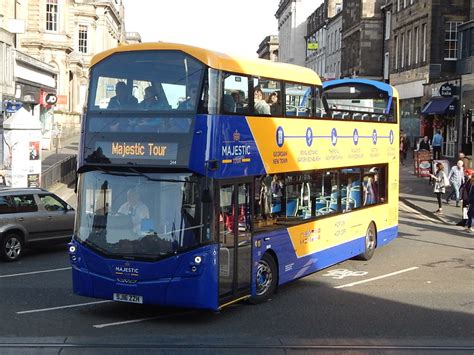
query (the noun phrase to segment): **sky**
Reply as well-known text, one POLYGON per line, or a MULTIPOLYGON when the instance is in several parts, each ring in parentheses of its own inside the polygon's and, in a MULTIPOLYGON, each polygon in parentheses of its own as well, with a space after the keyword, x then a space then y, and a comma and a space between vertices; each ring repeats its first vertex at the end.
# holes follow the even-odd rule
POLYGON ((277 11, 280 0, 137 0, 122 0, 125 7, 125 28, 127 32, 139 32, 143 42, 164 41, 191 45, 230 54, 235 54, 247 57, 257 57, 256 51, 259 45, 267 35, 278 35, 277 20, 274 15, 277 11))

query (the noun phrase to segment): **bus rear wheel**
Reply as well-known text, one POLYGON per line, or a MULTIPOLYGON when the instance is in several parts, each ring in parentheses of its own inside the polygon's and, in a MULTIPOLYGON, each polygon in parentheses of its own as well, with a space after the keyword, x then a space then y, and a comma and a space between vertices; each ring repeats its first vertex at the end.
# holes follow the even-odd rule
POLYGON ((277 277, 278 279, 276 263, 273 257, 269 253, 265 253, 259 262, 258 262, 256 274, 256 295, 250 299, 250 302, 255 304, 263 302, 269 299, 274 293, 276 289, 277 285, 277 277))
POLYGON ((371 222, 368 227, 366 232, 365 241, 365 249, 364 253, 363 253, 358 256, 359 259, 367 261, 370 260, 373 256, 375 251, 377 236, 376 228, 373 222, 371 222))

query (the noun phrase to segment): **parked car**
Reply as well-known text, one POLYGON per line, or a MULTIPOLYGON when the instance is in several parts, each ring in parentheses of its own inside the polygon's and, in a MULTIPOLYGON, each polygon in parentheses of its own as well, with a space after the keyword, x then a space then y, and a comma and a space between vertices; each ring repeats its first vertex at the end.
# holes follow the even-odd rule
POLYGON ((69 241, 73 233, 75 213, 73 208, 55 194, 40 188, 22 188, 0 187, 0 258, 6 261, 17 261, 22 255, 25 247, 37 243, 56 244, 69 241))

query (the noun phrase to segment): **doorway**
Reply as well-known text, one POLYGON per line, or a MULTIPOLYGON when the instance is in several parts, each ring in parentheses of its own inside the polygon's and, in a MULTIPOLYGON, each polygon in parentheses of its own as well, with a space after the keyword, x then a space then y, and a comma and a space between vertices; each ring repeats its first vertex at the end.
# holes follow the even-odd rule
POLYGON ((219 256, 219 296, 221 305, 237 298, 246 296, 250 294, 252 244, 251 246, 252 223, 251 200, 251 186, 250 182, 240 182, 232 183, 226 182, 219 185, 219 213, 218 224, 220 249, 219 256))

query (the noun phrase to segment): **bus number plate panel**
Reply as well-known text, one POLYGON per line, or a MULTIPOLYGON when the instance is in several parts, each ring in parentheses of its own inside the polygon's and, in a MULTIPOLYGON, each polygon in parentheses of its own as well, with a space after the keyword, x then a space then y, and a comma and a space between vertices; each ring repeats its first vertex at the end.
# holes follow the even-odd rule
POLYGON ((142 296, 126 294, 116 293, 114 293, 113 296, 113 300, 115 301, 132 303, 143 304, 143 298, 142 296))

